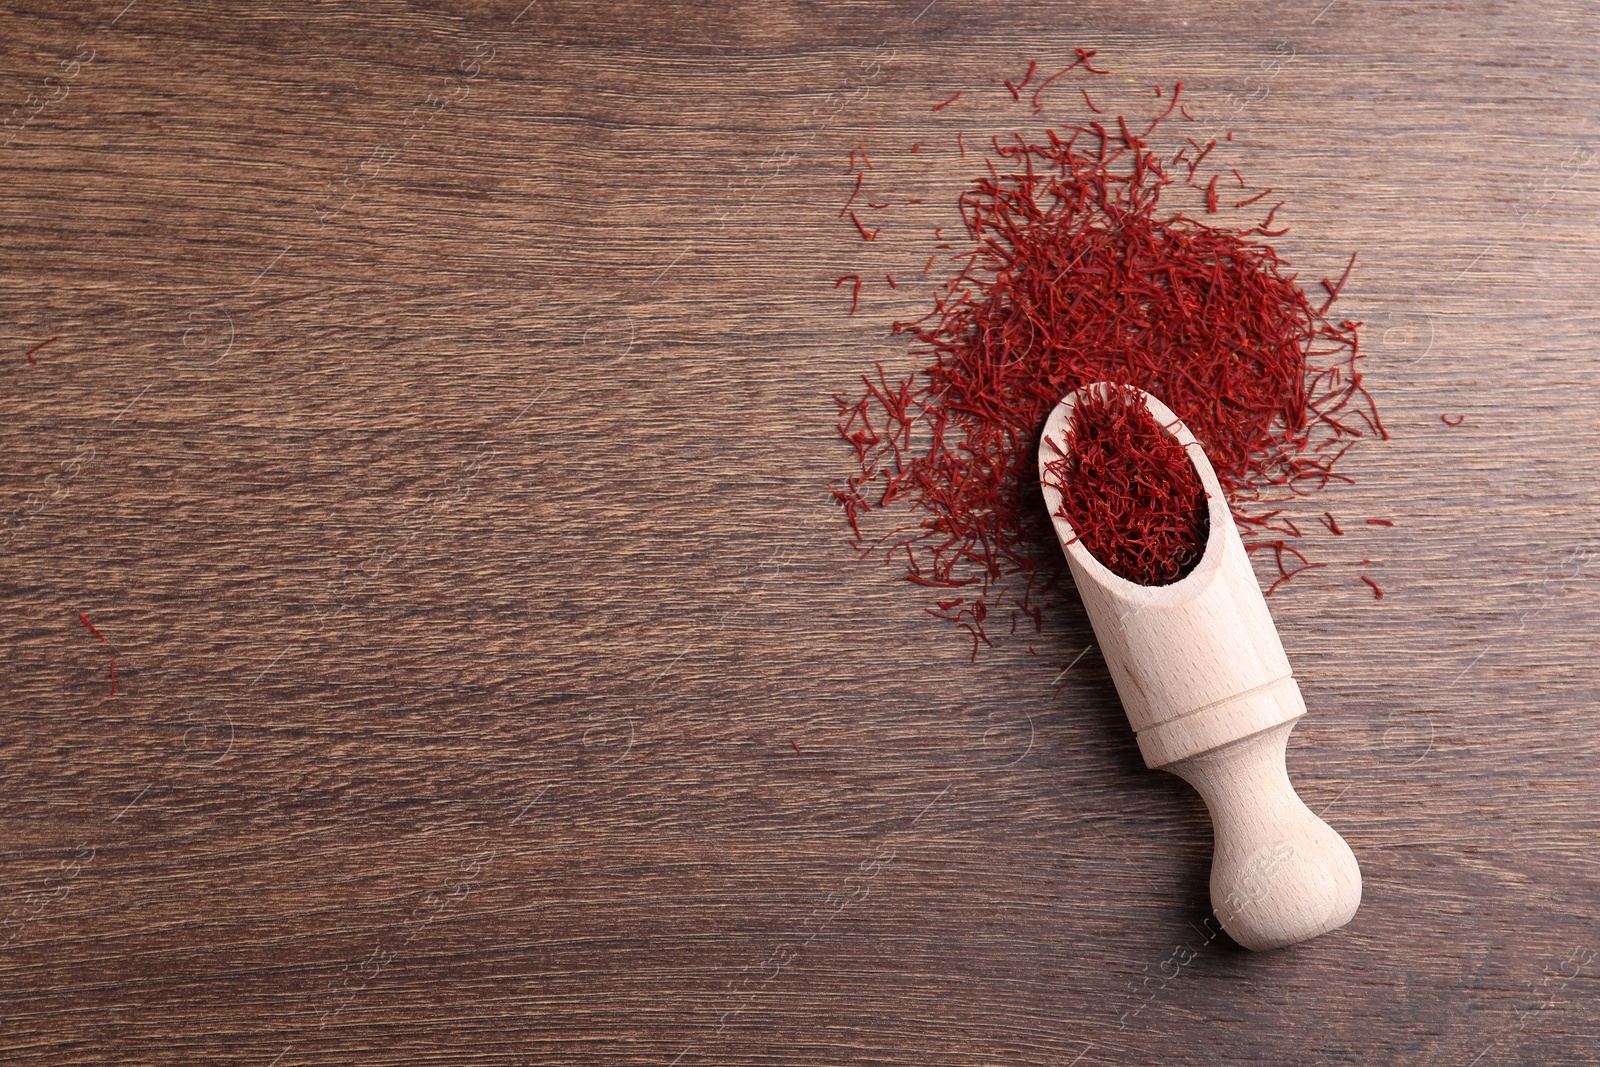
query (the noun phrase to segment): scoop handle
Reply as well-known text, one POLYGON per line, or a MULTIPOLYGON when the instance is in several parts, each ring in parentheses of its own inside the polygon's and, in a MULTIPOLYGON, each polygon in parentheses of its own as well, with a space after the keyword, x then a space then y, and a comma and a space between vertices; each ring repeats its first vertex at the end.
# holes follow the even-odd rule
POLYGON ((1317 936, 1348 923, 1361 901, 1361 875, 1355 856, 1344 840, 1304 804, 1289 781, 1285 764, 1287 738, 1294 725, 1292 721, 1165 767, 1191 783, 1206 801, 1215 829, 1215 848, 1210 883, 1213 908, 1224 930, 1238 943, 1252 950, 1276 949, 1317 936))

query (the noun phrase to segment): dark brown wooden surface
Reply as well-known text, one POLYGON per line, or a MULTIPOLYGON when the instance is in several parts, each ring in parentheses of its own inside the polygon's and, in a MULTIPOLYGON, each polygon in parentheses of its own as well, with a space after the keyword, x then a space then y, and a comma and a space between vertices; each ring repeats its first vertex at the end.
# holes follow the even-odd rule
MULTIPOLYGON (((425 4, 30 2, 0 11, 0 456, 3 754, 0 770, 0 1059, 7 1063, 456 1064, 1572 1064, 1600 1062, 1600 796, 1596 287, 1600 200, 1600 16, 1592 5, 960 3, 500 3, 440 12, 425 4), (971 662, 965 637, 922 613, 930 598, 849 550, 824 486, 847 469, 830 399, 874 361, 914 366, 887 324, 928 306, 921 266, 977 163, 952 142, 1027 125, 995 78, 1097 47, 1119 104, 1181 77, 1203 125, 1236 131, 1228 162, 1288 201, 1281 249, 1312 281, 1360 254, 1342 309, 1366 325, 1369 381, 1394 435, 1351 452, 1348 484, 1295 506, 1319 570, 1282 589, 1272 605, 1313 711, 1292 739, 1291 773, 1362 860, 1366 899, 1352 926, 1294 950, 1255 956, 1205 932, 1210 831, 1202 804, 1177 778, 1146 770, 1094 654, 1062 673, 1093 639, 1070 591, 1052 599, 1042 632, 1003 636, 971 662), (871 246, 838 218, 848 151, 865 140, 900 207, 871 246), (868 278, 859 315, 831 284, 848 271, 868 278), (1344 519, 1342 540, 1316 526, 1324 508, 1344 519)), ((1067 93, 1045 119, 1081 115, 1067 93)))

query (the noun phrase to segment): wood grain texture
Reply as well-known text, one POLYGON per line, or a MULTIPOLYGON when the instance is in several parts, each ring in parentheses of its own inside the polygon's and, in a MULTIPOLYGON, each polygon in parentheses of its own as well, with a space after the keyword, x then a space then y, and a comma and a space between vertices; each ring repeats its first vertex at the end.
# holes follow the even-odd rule
POLYGON ((0 1055, 7 1063, 468 1064, 1576 1064, 1600 1062, 1600 740, 1595 729, 1600 406, 1592 308, 1600 199, 1600 16, 1588 5, 955 3, 501 3, 467 6, 38 1, 0 11, 0 454, 3 758, 0 768, 0 1055), (955 149, 1026 120, 996 79, 1067 59, 1092 46, 1113 71, 1103 104, 1142 108, 1149 85, 1183 79, 1201 126, 1235 130, 1228 163, 1287 200, 1280 250, 1312 281, 1361 256, 1340 307, 1363 328, 1371 383, 1394 438, 1356 447, 1343 466, 1356 480, 1293 506, 1320 569, 1281 589, 1272 610, 1310 708, 1288 751, 1296 786, 1360 857, 1367 890, 1353 924, 1299 948, 1256 956, 1207 931, 1210 831, 1200 798, 1173 776, 1146 771, 1098 658, 1073 597, 979 656, 880 561, 854 559, 824 486, 847 468, 830 400, 868 366, 915 367, 888 323, 926 310, 930 285, 879 282, 918 275, 978 160, 955 149), (839 217, 849 150, 867 142, 891 208, 870 245, 839 217), (836 277, 868 280, 854 318, 836 277))

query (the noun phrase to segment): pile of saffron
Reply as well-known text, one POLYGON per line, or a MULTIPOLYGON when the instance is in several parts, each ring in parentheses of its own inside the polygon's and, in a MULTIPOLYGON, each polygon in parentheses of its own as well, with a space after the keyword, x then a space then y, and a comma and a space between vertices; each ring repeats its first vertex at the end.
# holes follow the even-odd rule
POLYGON ((1135 391, 1125 386, 1084 394, 1075 406, 1066 442, 1046 441, 1059 458, 1044 463, 1043 480, 1062 494, 1062 504, 1056 513, 1069 521, 1077 540, 1105 567, 1124 579, 1145 586, 1169 585, 1188 575, 1202 558, 1209 532, 1207 496, 1187 452, 1155 419, 1135 391))
MULTIPOLYGON (((958 197, 970 247, 952 256, 961 270, 937 293, 928 315, 893 327, 913 340, 912 358, 932 359, 920 371, 896 381, 878 367, 859 396, 838 396, 838 432, 853 447, 857 468, 832 486, 861 550, 903 558, 907 580, 949 592, 928 611, 968 629, 975 644, 990 642, 984 623, 1003 603, 1042 626, 1038 594, 1058 580, 1062 559, 1049 530, 1034 456, 1044 420, 1057 401, 1086 383, 1108 381, 1138 386, 1162 400, 1195 433, 1211 460, 1249 550, 1274 552, 1282 582, 1313 565, 1287 540, 1301 533, 1274 505, 1344 478, 1333 467, 1353 441, 1369 433, 1387 437, 1358 369, 1358 324, 1326 314, 1350 275, 1322 283, 1328 298, 1317 307, 1270 243, 1275 205, 1256 224, 1229 228, 1162 208, 1162 196, 1178 184, 1198 190, 1207 215, 1218 210, 1218 174, 1202 169, 1217 140, 1203 145, 1189 138, 1170 156, 1152 147, 1158 126, 1191 118, 1180 102, 1180 81, 1148 124, 1117 117, 1056 126, 1035 137, 993 138, 983 173, 958 197)), ((1080 51, 1083 75, 1100 74, 1080 51)), ((1228 205, 1243 210, 1265 193, 1228 205)))

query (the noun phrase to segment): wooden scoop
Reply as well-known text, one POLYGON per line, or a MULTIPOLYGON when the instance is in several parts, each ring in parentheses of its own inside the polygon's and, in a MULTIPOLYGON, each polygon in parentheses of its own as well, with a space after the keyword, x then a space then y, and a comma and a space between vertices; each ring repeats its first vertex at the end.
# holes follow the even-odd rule
MULTIPOLYGON (((1209 499, 1209 533, 1202 558, 1190 574, 1167 586, 1141 586, 1114 574, 1093 557, 1061 514, 1061 492, 1045 484, 1044 496, 1071 571, 1147 766, 1175 772, 1194 786, 1206 801, 1216 831, 1210 884, 1213 907, 1225 931, 1240 944, 1255 951, 1287 946, 1337 928, 1352 919, 1361 899, 1361 878, 1355 857, 1343 839, 1304 805, 1290 784, 1285 767, 1286 737, 1306 708, 1212 466, 1190 430, 1155 397, 1139 392, 1152 416, 1188 453, 1209 499)), ((1078 398, 1093 389, 1103 394, 1112 386, 1097 382, 1064 399, 1049 415, 1040 449, 1040 468, 1060 457, 1078 398)))

